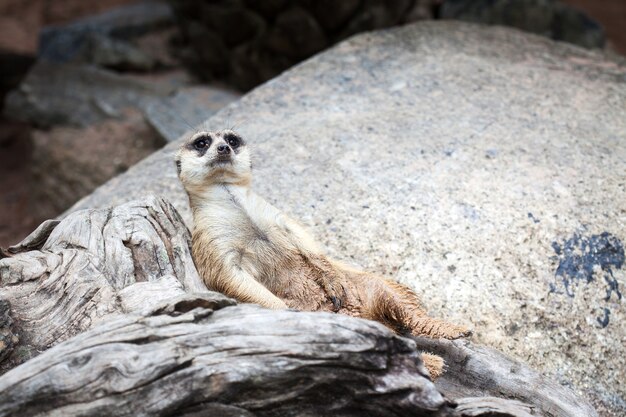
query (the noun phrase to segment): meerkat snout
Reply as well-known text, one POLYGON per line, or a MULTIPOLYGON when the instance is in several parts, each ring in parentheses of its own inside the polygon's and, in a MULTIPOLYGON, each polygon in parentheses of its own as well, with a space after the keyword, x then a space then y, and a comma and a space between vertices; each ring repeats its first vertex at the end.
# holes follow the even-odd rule
POLYGON ((188 193, 193 194, 210 184, 228 183, 226 184, 249 183, 251 167, 249 151, 243 138, 233 131, 229 130, 222 131, 202 131, 193 135, 181 145, 176 156, 176 163, 178 175, 188 193))
POLYGON ((226 155, 230 154, 230 148, 228 145, 224 144, 220 144, 217 148, 217 151, 218 155, 226 155))

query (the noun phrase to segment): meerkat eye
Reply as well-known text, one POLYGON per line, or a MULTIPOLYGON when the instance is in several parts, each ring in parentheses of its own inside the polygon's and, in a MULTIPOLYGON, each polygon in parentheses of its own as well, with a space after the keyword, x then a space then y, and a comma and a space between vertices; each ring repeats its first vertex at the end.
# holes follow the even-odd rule
POLYGON ((240 145, 240 141, 238 137, 233 135, 227 135, 225 139, 228 144, 233 148, 235 148, 239 146, 240 145))
POLYGON ((193 144, 194 148, 198 150, 200 150, 205 149, 208 145, 208 140, 207 142, 206 138, 200 138, 196 140, 195 140, 193 144))

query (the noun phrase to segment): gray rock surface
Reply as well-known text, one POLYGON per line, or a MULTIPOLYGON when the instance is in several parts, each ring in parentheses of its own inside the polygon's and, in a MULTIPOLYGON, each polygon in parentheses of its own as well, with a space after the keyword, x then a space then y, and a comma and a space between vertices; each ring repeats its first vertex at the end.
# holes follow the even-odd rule
POLYGON ((29 122, 37 126, 44 127, 60 124, 66 124, 84 127, 103 120, 121 117, 123 109, 130 107, 143 109, 155 100, 164 98, 173 93, 176 89, 163 83, 149 83, 122 76, 112 72, 85 65, 56 64, 40 60, 32 69, 17 89, 9 93, 6 98, 4 111, 6 115, 15 119, 29 122))
POLYGON ((48 61, 61 63, 73 61, 81 52, 93 35, 115 39, 127 39, 139 36, 153 30, 172 25, 175 20, 171 9, 165 1, 151 0, 144 0, 131 5, 116 8, 101 14, 84 18, 66 25, 46 27, 40 32, 38 56, 48 61))
POLYGON ((215 87, 197 86, 181 87, 174 95, 161 100, 156 100, 144 110, 146 118, 159 134, 169 142, 174 141, 186 132, 203 123, 208 117, 239 98, 242 94, 229 90, 215 87))
POLYGON ((73 61, 85 63, 104 68, 135 71, 149 71, 155 68, 158 63, 154 57, 128 42, 105 36, 97 33, 92 33, 85 36, 83 45, 73 61))
POLYGON ((120 120, 124 119, 124 113, 130 108, 139 110, 160 135, 168 141, 172 141, 222 108, 240 97, 240 93, 222 88, 210 86, 194 86, 188 76, 180 77, 176 74, 151 77, 133 77, 121 75, 114 72, 83 64, 60 64, 38 61, 19 87, 8 94, 5 105, 4 113, 11 118, 28 122, 36 126, 45 128, 57 125, 65 125, 85 127, 114 118, 120 120))
MULTIPOLYGON (((624 302, 618 294, 626 287, 622 243, 626 238, 625 216, 626 150, 626 61, 510 29, 449 22, 418 24, 356 37, 298 66, 257 89, 208 120, 208 127, 216 130, 234 123, 254 148, 255 190, 308 225, 333 256, 391 276, 415 288, 433 314, 475 327, 474 340, 512 354, 591 398, 601 415, 623 415, 626 410, 624 343, 626 339, 624 302)), ((109 182, 77 204, 75 208, 106 206, 153 193, 170 199, 189 223, 190 215, 185 196, 176 177, 173 156, 175 142, 109 182)))

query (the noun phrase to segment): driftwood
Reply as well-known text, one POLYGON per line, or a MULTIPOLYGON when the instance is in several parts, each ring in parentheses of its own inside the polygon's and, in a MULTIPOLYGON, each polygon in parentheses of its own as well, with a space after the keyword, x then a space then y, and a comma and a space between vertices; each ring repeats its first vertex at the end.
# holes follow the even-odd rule
POLYGON ((189 243, 190 235, 174 208, 161 200, 151 199, 141 202, 133 202, 112 209, 84 210, 69 216, 60 223, 56 221, 46 221, 22 242, 4 252, 11 257, 0 260, 0 298, 10 302, 14 331, 19 338, 7 363, 1 365, 4 370, 56 344, 88 329, 113 315, 135 311, 168 298, 188 292, 207 291, 196 271, 190 254, 189 243))
POLYGON ((180 415, 195 410, 232 407, 232 415, 238 415, 241 410, 257 415, 321 415, 331 412, 335 415, 408 415, 417 411, 439 416, 450 415, 448 403, 427 378, 414 345, 409 340, 391 336, 388 331, 377 323, 351 320, 331 314, 299 313, 291 311, 273 312, 250 304, 216 310, 204 307, 185 308, 203 304, 190 296, 187 306, 178 306, 167 313, 126 316, 106 323, 56 346, 0 378, 0 414, 21 416, 54 411, 62 415, 180 415))
POLYGON ((468 343, 401 338, 377 323, 334 314, 266 310, 256 306, 239 304, 204 287, 189 255, 189 232, 171 205, 155 198, 111 208, 76 212, 61 221, 47 221, 21 243, 4 251, 0 263, 0 370, 6 373, 0 377, 0 415, 138 415, 311 416, 329 412, 342 416, 378 415, 489 416, 594 416, 596 411, 565 388, 546 380, 537 373, 495 351, 468 343), (442 355, 448 363, 448 371, 433 385, 419 358, 419 348, 442 355))

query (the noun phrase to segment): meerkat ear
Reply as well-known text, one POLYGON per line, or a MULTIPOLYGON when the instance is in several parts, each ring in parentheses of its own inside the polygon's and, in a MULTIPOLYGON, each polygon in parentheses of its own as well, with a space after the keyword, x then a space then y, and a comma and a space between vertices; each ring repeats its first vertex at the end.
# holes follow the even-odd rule
POLYGON ((181 161, 180 159, 176 159, 175 162, 177 170, 177 174, 180 175, 181 173, 181 169, 182 169, 181 165, 181 161))

